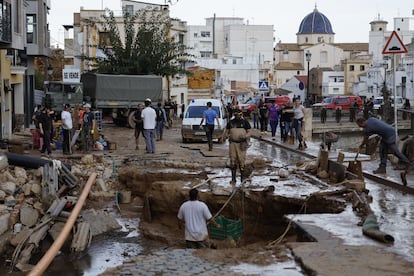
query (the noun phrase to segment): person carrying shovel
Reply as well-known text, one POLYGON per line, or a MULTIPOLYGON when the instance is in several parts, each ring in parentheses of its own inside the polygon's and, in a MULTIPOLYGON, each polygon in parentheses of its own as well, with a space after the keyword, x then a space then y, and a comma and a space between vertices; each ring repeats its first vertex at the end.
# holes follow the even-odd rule
POLYGON ((367 119, 363 118, 358 118, 356 122, 359 127, 363 128, 364 135, 364 139, 359 147, 359 151, 361 151, 362 147, 367 144, 369 136, 376 134, 381 137, 380 148, 380 163, 379 168, 373 171, 374 174, 386 174, 386 168, 387 158, 388 152, 392 152, 395 156, 399 158, 400 162, 403 163, 404 172, 401 173, 401 178, 404 185, 407 185, 406 175, 411 165, 411 163, 405 155, 400 152, 396 143, 396 134, 394 128, 388 124, 382 121, 372 117, 367 119))

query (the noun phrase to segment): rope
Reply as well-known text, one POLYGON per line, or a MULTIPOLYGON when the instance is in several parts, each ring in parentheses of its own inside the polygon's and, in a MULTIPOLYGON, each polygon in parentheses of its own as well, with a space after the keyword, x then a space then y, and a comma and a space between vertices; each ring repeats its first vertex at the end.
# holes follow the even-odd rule
POLYGON ((193 186, 192 189, 198 188, 199 187, 207 183, 216 178, 218 178, 218 176, 214 176, 209 178, 205 180, 204 180, 200 183, 193 186))
MULTIPOLYGON (((267 244, 267 247, 270 247, 281 242, 283 240, 290 229, 292 224, 292 219, 290 219, 288 224, 285 230, 276 240, 272 241, 267 244)), ((312 196, 312 194, 308 196, 302 205, 298 213, 299 214, 303 211, 301 210, 305 210, 306 213, 306 205, 308 201, 312 196)))
MULTIPOLYGON (((244 183, 248 180, 250 180, 250 178, 248 178, 244 180, 239 187, 237 187, 235 186, 232 191, 232 192, 227 200, 217 213, 213 216, 212 220, 219 216, 220 214, 228 204, 231 200, 236 194, 238 190, 244 190, 244 183)), ((244 223, 244 215, 245 217, 244 210, 244 196, 242 196, 242 220, 244 223)))
POLYGON ((227 205, 234 196, 239 189, 239 187, 234 187, 233 191, 232 192, 227 200, 218 212, 213 216, 212 220, 216 218, 217 218, 227 205))

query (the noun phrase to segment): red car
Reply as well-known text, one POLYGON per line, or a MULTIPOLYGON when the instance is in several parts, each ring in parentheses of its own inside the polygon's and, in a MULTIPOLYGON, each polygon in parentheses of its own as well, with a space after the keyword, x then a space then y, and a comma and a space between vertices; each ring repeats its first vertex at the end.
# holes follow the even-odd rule
POLYGON ((254 97, 256 98, 252 98, 246 101, 245 103, 241 104, 238 105, 239 109, 242 111, 244 116, 250 116, 251 112, 253 112, 253 111, 259 104, 261 97, 254 97))
POLYGON ((338 96, 336 97, 329 97, 324 99, 321 103, 317 103, 312 106, 314 108, 323 108, 323 107, 329 110, 336 110, 337 107, 339 107, 343 110, 349 110, 351 106, 351 105, 356 99, 359 109, 363 108, 363 103, 361 98, 358 96, 338 96))
POLYGON ((265 98, 264 96, 264 101, 268 106, 272 104, 272 102, 276 102, 276 103, 280 108, 282 104, 287 104, 291 100, 289 96, 266 96, 265 98))

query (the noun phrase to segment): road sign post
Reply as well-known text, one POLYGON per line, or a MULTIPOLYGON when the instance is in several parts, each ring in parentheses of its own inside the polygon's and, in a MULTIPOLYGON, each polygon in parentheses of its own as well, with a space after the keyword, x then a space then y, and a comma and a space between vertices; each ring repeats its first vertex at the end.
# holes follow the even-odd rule
POLYGON ((259 91, 263 93, 268 92, 269 92, 269 85, 268 81, 259 81, 259 91))
POLYGON ((399 36, 398 35, 396 31, 393 31, 386 44, 382 52, 383 55, 390 54, 394 55, 393 56, 393 84, 394 106, 394 121, 396 137, 398 138, 397 112, 397 103, 396 82, 396 54, 403 54, 408 52, 406 47, 399 36))

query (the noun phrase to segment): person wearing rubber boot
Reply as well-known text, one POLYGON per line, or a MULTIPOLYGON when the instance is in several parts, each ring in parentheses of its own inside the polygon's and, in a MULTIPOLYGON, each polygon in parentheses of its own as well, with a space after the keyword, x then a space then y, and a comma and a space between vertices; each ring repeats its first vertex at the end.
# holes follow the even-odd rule
POLYGON ((404 164, 405 174, 400 174, 404 184, 404 178, 410 166, 410 162, 406 156, 400 152, 396 143, 396 134, 394 128, 388 124, 382 121, 372 117, 367 119, 363 118, 358 118, 356 122, 359 127, 363 128, 364 139, 359 147, 360 151, 363 146, 367 144, 368 139, 371 135, 376 134, 381 137, 380 148, 380 163, 379 168, 373 171, 374 174, 386 174, 387 156, 389 152, 393 153, 395 156, 399 158, 400 162, 404 164))
POLYGON ((242 110, 235 110, 233 114, 234 114, 234 118, 227 123, 226 129, 225 136, 229 138, 229 149, 230 165, 232 177, 231 184, 234 185, 236 184, 236 176, 237 166, 239 167, 241 176, 241 182, 243 182, 245 177, 244 173, 245 165, 246 153, 248 146, 248 140, 251 135, 251 127, 249 122, 242 117, 242 110))

